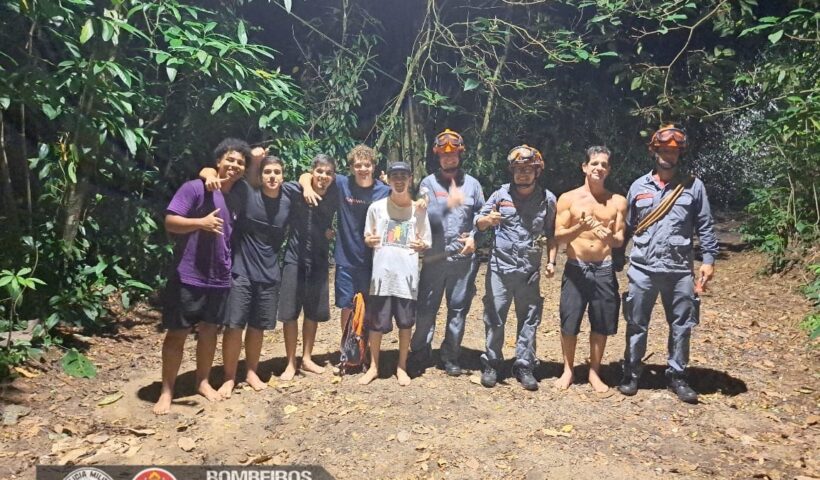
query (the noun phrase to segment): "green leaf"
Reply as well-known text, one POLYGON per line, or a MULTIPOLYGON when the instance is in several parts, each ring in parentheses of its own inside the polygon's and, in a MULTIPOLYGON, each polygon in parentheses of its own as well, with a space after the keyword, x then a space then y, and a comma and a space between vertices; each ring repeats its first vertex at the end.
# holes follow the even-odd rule
POLYGON ((147 291, 151 291, 154 289, 153 288, 146 284, 138 281, 130 279, 125 282, 126 287, 127 286, 147 291))
POLYGON ((9 275, 1 277, 0 278, 0 287, 2 287, 8 285, 14 277, 9 275))
POLYGON ((769 40, 772 44, 776 44, 782 37, 784 32, 783 30, 779 30, 779 31, 773 33, 767 36, 769 40))
POLYGON ((76 171, 76 162, 71 162, 68 166, 67 174, 72 184, 76 184, 77 182, 76 171))
POLYGON ((582 60, 587 60, 589 57, 589 53, 585 50, 580 48, 575 50, 575 52, 576 56, 582 60))
POLYGON ((642 84, 642 77, 634 77, 632 81, 630 87, 632 91, 636 90, 640 88, 642 84))
POLYGON ((10 98, 7 96, 3 96, 1 97, 0 98, 0 109, 4 109, 4 110, 8 108, 10 104, 10 98))
POLYGON ((248 40, 247 34, 244 22, 241 20, 238 24, 237 29, 237 36, 241 45, 246 45, 248 40))
POLYGON ((126 143, 129 151, 132 155, 136 154, 137 146, 137 138, 133 130, 125 128, 120 130, 124 140, 126 143))
POLYGON ((93 378, 97 375, 96 367, 82 354, 75 349, 71 349, 65 354, 61 360, 61 365, 63 369, 68 375, 79 378, 93 378))
POLYGON ((108 21, 103 21, 102 24, 102 38, 104 41, 108 41, 112 38, 114 31, 114 29, 113 29, 108 21))
POLYGON ((291 13, 292 4, 292 0, 284 0, 284 4, 285 8, 288 13, 291 13))
POLYGON ((81 33, 79 38, 80 44, 84 44, 92 37, 94 33, 94 29, 92 19, 88 19, 85 23, 82 28, 81 33))
POLYGON ((177 69, 173 67, 169 66, 166 66, 166 72, 168 76, 170 82, 173 82, 177 74, 177 69))
POLYGON ((468 78, 465 82, 463 90, 465 91, 469 91, 474 89, 478 87, 480 83, 479 82, 479 81, 473 78, 468 78))
POLYGON ((211 115, 212 115, 219 111, 223 105, 224 105, 228 98, 228 94, 222 94, 215 99, 212 105, 211 112, 210 110, 211 115))
POLYGON ((54 120, 60 114, 60 110, 59 109, 55 109, 52 105, 45 103, 46 104, 42 104, 41 108, 44 113, 50 120, 54 120))

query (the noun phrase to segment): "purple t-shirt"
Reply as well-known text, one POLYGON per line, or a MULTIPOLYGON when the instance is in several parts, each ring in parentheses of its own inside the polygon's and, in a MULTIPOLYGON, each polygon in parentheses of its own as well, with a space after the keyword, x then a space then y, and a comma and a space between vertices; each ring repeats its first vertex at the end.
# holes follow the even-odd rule
POLYGON ((166 214, 173 214, 189 218, 202 218, 219 207, 218 215, 223 221, 223 235, 200 230, 183 235, 174 235, 176 243, 176 258, 178 262, 176 268, 181 283, 192 286, 211 288, 229 288, 231 284, 231 237, 233 216, 222 193, 218 191, 210 193, 206 191, 202 180, 197 179, 186 182, 177 191, 166 209, 166 214))

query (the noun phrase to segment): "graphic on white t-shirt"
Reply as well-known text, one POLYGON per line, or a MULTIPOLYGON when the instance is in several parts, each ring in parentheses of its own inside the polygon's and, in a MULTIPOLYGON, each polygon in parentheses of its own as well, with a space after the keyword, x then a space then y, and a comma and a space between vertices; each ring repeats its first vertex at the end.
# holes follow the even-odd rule
POLYGON ((413 229, 411 220, 399 221, 393 219, 389 219, 382 236, 382 246, 392 246, 405 248, 409 248, 409 244, 412 239, 412 233, 413 229))

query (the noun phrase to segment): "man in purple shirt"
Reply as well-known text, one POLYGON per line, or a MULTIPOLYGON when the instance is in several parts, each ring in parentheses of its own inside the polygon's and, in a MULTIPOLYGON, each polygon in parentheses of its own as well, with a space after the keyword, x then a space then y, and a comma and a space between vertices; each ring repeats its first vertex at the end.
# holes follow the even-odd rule
POLYGON ((210 401, 221 400, 221 396, 209 383, 208 379, 215 352, 217 331, 223 315, 228 292, 231 284, 231 249, 232 215, 225 196, 242 176, 250 156, 249 146, 245 141, 229 138, 222 141, 214 151, 215 164, 221 178, 225 178, 219 191, 207 192, 203 181, 198 179, 184 183, 175 194, 166 210, 165 228, 175 239, 175 267, 169 276, 165 292, 162 325, 166 330, 162 351, 162 388, 160 396, 153 409, 154 414, 166 414, 170 410, 176 378, 181 364, 185 341, 193 326, 198 324, 196 383, 198 393, 210 401))

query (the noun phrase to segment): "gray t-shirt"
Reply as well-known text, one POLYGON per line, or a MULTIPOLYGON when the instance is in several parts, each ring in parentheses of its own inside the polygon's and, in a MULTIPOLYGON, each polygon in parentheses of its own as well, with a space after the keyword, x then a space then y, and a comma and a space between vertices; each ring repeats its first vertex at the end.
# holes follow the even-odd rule
POLYGON ((425 211, 416 209, 413 205, 402 207, 395 204, 389 197, 375 202, 368 208, 364 231, 368 233, 376 232, 381 238, 381 244, 374 249, 370 291, 370 295, 389 296, 416 300, 417 296, 419 276, 419 262, 418 253, 409 246, 410 242, 415 239, 422 240, 429 248, 431 241, 430 225, 425 211))

